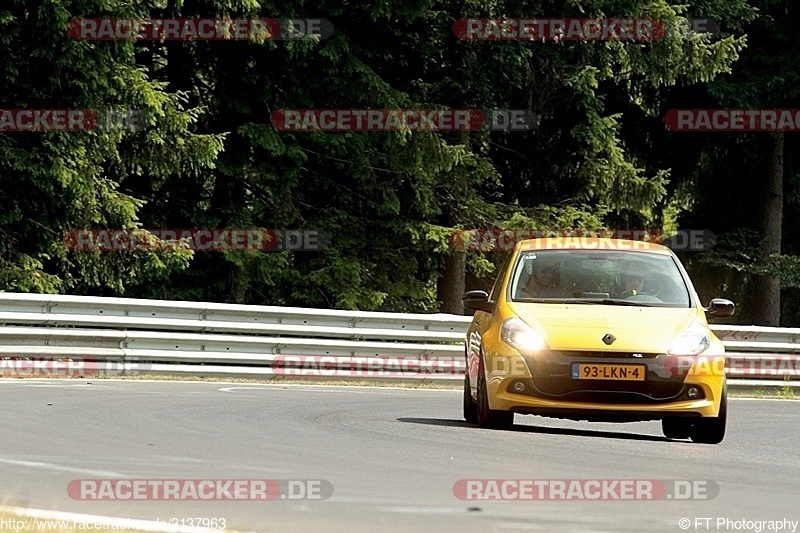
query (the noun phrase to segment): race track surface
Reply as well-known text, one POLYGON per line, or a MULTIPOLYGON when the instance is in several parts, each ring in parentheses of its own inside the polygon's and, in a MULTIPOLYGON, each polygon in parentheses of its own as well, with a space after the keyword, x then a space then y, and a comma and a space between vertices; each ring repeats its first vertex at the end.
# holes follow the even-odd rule
POLYGON ((717 520, 800 520, 800 402, 733 399, 729 402, 728 436, 719 446, 664 439, 658 422, 622 424, 591 424, 517 415, 513 431, 480 430, 462 420, 460 391, 264 385, 226 383, 93 380, 0 380, 3 408, 0 447, 0 500, 9 505, 150 520, 187 517, 225 518, 227 527, 248 531, 611 531, 753 531, 719 526, 717 520), (221 501, 83 500, 70 498, 67 487, 84 479, 205 479, 325 480, 334 490, 329 499, 221 501), (714 495, 681 501, 674 499, 609 501, 569 500, 484 501, 459 499, 454 488, 471 479, 602 480, 655 480, 674 487, 674 480, 701 481, 714 495), (690 518, 690 528, 681 528, 681 518, 690 518))

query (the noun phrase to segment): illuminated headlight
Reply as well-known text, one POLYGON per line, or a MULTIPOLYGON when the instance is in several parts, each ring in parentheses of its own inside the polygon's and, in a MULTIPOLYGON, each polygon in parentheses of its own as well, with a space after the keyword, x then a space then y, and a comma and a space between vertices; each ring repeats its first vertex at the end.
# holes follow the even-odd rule
POLYGON ((529 353, 549 349, 549 347, 541 335, 534 330, 520 319, 515 317, 505 320, 501 329, 501 337, 502 341, 518 350, 522 353, 529 353))
POLYGON ((671 355, 699 355, 710 347, 709 329, 705 325, 699 322, 694 322, 674 340, 667 353, 671 355))

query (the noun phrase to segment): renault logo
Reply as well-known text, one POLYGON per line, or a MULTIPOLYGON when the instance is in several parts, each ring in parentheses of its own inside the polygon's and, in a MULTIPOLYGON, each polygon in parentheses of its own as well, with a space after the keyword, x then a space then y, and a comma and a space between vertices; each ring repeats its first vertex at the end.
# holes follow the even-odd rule
POLYGON ((607 345, 611 345, 616 339, 612 334, 608 333, 609 334, 604 335, 601 340, 607 345))

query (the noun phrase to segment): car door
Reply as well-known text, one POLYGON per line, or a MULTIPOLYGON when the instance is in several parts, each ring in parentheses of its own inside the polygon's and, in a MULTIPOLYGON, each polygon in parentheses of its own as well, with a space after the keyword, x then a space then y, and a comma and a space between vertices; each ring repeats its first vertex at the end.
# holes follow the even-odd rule
MULTIPOLYGON (((477 391, 477 380, 480 364, 482 338, 486 331, 490 328, 496 312, 490 313, 478 310, 474 314, 472 323, 467 333, 466 342, 466 371, 469 376, 470 386, 475 396, 477 391)), ((503 281, 505 280, 508 269, 512 263, 511 258, 516 254, 510 253, 505 259, 499 271, 489 295, 489 301, 495 301, 497 297, 505 288, 503 281)))

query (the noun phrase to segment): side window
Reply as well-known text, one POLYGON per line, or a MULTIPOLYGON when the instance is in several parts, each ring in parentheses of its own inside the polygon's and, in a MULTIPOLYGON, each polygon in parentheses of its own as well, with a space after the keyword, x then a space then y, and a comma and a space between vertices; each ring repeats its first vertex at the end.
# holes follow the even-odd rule
POLYGON ((489 294, 489 300, 495 300, 499 290, 501 290, 500 284, 505 277, 510 264, 510 260, 513 254, 514 253, 508 253, 507 257, 504 258, 501 263, 502 266, 498 269, 498 274, 496 278, 493 286, 489 294))

